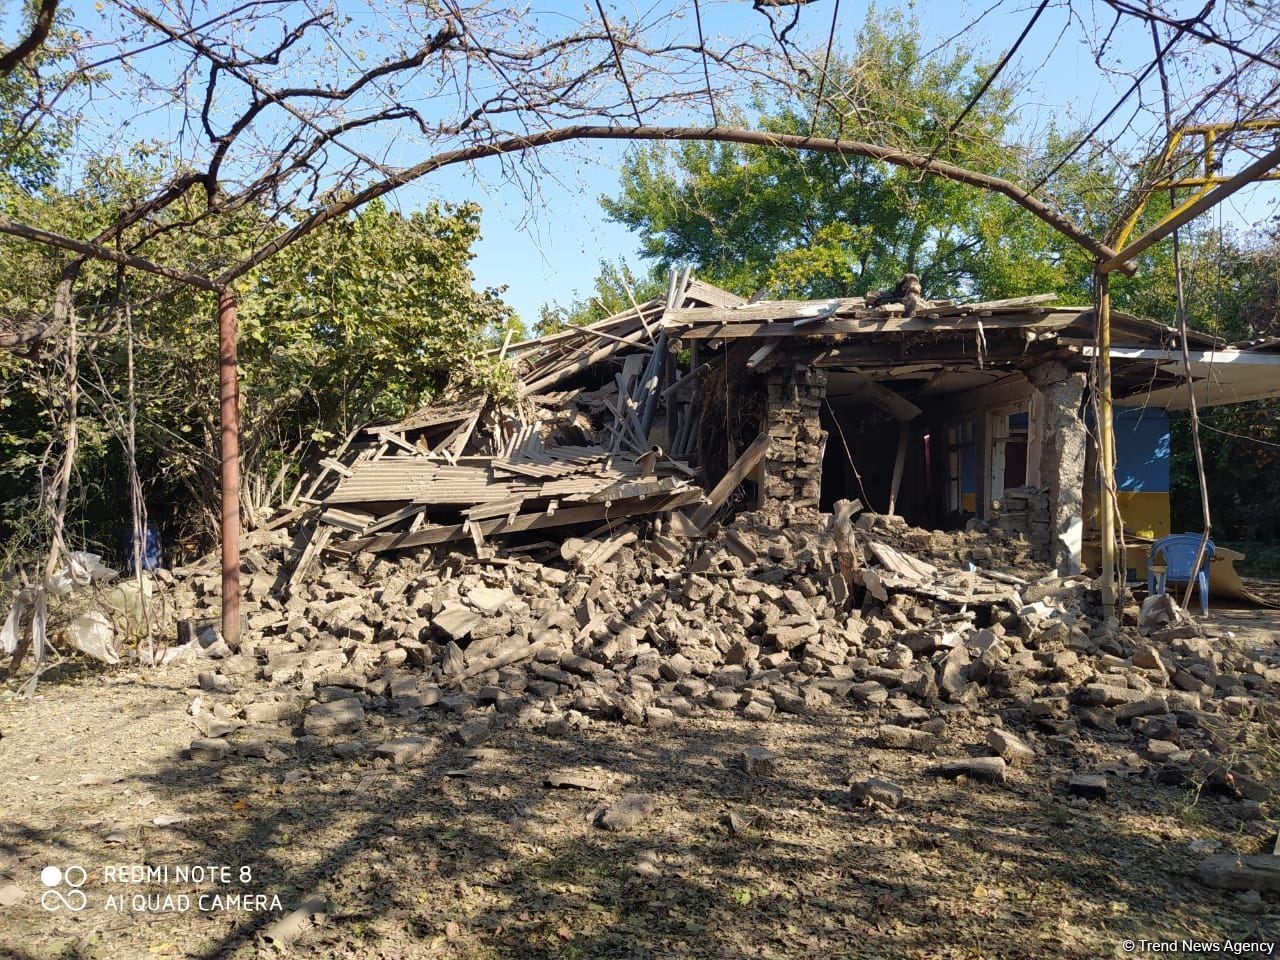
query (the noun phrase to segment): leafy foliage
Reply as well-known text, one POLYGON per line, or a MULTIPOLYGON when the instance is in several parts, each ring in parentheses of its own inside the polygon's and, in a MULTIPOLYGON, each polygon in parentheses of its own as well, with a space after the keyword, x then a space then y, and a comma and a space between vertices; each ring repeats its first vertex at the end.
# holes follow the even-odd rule
MULTIPOLYGON (((1201 439, 1215 535, 1244 540, 1280 540, 1280 399, 1209 408, 1201 412, 1201 439)), ((1212 230, 1191 246, 1185 259, 1189 322, 1198 328, 1232 339, 1280 337, 1280 232, 1257 238, 1237 238, 1212 230)), ((1199 484, 1192 454, 1190 420, 1185 414, 1173 421, 1172 503, 1175 528, 1201 529, 1199 484)))
POLYGON ((637 304, 660 295, 665 287, 655 274, 639 279, 624 262, 601 261, 599 273, 594 281, 594 294, 573 300, 568 306, 544 305, 535 329, 539 337, 570 326, 583 326, 630 309, 637 304))
MULTIPOLYGON (((926 295, 1012 295, 1070 288, 1089 269, 1086 259, 1072 244, 1001 197, 960 184, 867 159, 720 144, 685 143, 675 146, 660 144, 636 150, 623 165, 619 196, 601 199, 607 214, 640 234, 641 253, 660 273, 669 263, 692 264, 700 276, 746 295, 764 287, 782 297, 850 296, 893 285, 905 272, 919 273, 926 295)), ((1020 170, 1030 161, 1020 150, 1004 146, 1013 117, 1011 89, 994 83, 953 136, 946 125, 962 111, 990 70, 959 45, 945 58, 926 58, 917 24, 897 14, 874 13, 859 32, 858 47, 847 62, 832 62, 826 77, 786 102, 760 105, 755 126, 774 132, 867 140, 998 173, 1020 170), (824 90, 821 105, 815 109, 819 82, 824 90)))
MULTIPOLYGON (((405 215, 375 203, 294 245, 245 280, 239 291, 242 453, 246 506, 253 511, 286 494, 305 452, 366 422, 400 417, 446 389, 510 391, 510 374, 482 352, 516 320, 495 289, 475 291, 468 261, 479 234, 479 208, 433 204, 405 215)), ((216 525, 218 494, 217 330, 214 297, 149 275, 131 275, 122 287, 114 269, 90 263, 77 286, 77 308, 91 336, 81 366, 80 497, 70 522, 78 537, 111 549, 117 536, 111 525, 128 516, 126 471, 121 446, 129 348, 120 321, 126 305, 131 312, 138 411, 138 459, 153 514, 163 522, 166 538, 205 541, 216 525)), ((54 354, 49 349, 0 357, 0 404, 5 410, 0 472, 0 537, 8 538, 33 518, 44 456, 55 440, 48 414, 60 391, 54 354)), ((112 161, 92 170, 76 192, 20 196, 27 218, 81 235, 114 216, 118 207, 150 173, 145 157, 126 163, 112 161)), ((163 233, 137 251, 165 262, 189 263, 209 273, 240 256, 265 223, 260 213, 250 210, 212 221, 202 233, 163 233)), ((46 247, 7 243, 0 247, 0 298, 44 312, 63 261, 46 247)), ((172 208, 165 216, 188 217, 200 211, 172 208)))

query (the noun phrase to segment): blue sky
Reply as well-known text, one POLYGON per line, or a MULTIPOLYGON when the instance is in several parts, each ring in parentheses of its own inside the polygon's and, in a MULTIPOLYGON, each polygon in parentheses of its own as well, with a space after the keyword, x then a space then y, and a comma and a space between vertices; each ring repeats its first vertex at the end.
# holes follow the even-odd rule
MULTIPOLYGON (((623 258, 639 268, 636 237, 604 217, 597 198, 617 191, 617 168, 627 148, 624 143, 567 143, 538 152, 539 176, 495 160, 445 168, 387 198, 405 211, 433 200, 478 202, 483 209, 482 236, 473 266, 478 285, 506 287, 506 300, 531 324, 545 302, 566 303, 590 290, 601 261, 623 258)), ((1020 81, 1018 138, 1032 144, 1052 120, 1064 129, 1087 123, 1107 110, 1130 80, 1123 69, 1143 65, 1151 58, 1152 40, 1146 28, 1134 20, 1111 35, 1111 8, 1096 0, 1052 0, 1001 81, 1020 81), (1101 56, 1105 71, 1094 61, 1104 36, 1109 39, 1101 56)), ((923 0, 918 3, 879 3, 878 11, 903 9, 917 17, 926 46, 965 43, 982 60, 993 61, 1013 42, 1037 6, 1036 0, 923 0)), ((181 115, 163 97, 141 108, 138 88, 122 77, 90 105, 96 116, 82 146, 87 156, 101 151, 104 139, 117 150, 130 138, 170 140, 181 115)), ((691 36, 690 5, 682 0, 603 0, 610 17, 631 16, 657 20, 662 29, 683 37, 691 36)), ((748 0, 702 0, 707 39, 761 30, 762 16, 748 0)), ((1244 228, 1276 216, 1276 189, 1267 187, 1243 192, 1223 206, 1222 217, 1244 228)), ((792 37, 801 48, 821 49, 826 42, 837 0, 816 0, 801 7, 801 20, 792 37)), ((595 17, 594 0, 540 0, 524 25, 595 17)), ((852 48, 869 12, 867 0, 840 0, 834 34, 836 51, 852 48)), ((706 102, 695 94, 657 122, 699 125, 711 122, 706 102)), ((407 166, 424 159, 407 137, 391 144, 371 142, 360 147, 379 153, 387 146, 391 162, 407 166)), ((1163 132, 1159 121, 1147 115, 1126 134, 1129 146, 1140 149, 1163 132)), ((1176 17, 1199 11, 1204 0, 1162 0, 1161 7, 1176 17)), ((386 31, 388 25, 365 13, 357 0, 338 0, 340 10, 368 17, 370 25, 386 31)), ((78 20, 93 24, 93 4, 76 4, 78 20)), ((0 26, 7 38, 13 27, 12 16, 0 14, 0 26)), ((1150 97, 1158 90, 1152 78, 1144 89, 1150 97)))
MULTIPOLYGON (((529 324, 536 320, 541 306, 549 302, 565 303, 590 291, 601 260, 624 259, 639 268, 638 237, 606 219, 596 200, 603 194, 617 193, 617 168, 627 148, 624 144, 568 144, 542 152, 540 159, 552 175, 538 179, 535 197, 505 181, 497 164, 485 160, 472 169, 448 168, 400 196, 406 207, 425 195, 450 200, 471 199, 483 205, 483 236, 473 265, 478 285, 507 287, 505 298, 529 324)), ((1063 123, 1100 116, 1115 102, 1129 78, 1099 72, 1091 47, 1099 41, 1093 26, 1071 18, 1064 4, 1053 4, 1045 11, 1008 72, 1022 71, 1022 136, 1033 139, 1051 117, 1063 123)), ((1005 3, 982 19, 981 29, 967 32, 960 41, 972 47, 981 59, 995 60, 1012 44, 1034 11, 1034 2, 1005 3)), ((936 2, 877 5, 878 9, 905 9, 918 15, 926 39, 942 39, 988 10, 990 3, 936 2)), ((1277 189, 1261 185, 1242 192, 1222 206, 1224 220, 1246 229, 1277 216, 1277 189)), ((1151 35, 1135 25, 1112 36, 1105 60, 1117 68, 1151 58, 1151 35)), ((824 44, 831 17, 831 0, 805 6, 801 43, 824 44)), ((865 20, 868 3, 844 1, 836 34, 837 48, 850 48, 853 31, 865 20)), ((1137 127, 1135 133, 1141 139, 1148 128, 1137 127)), ((1157 90, 1153 77, 1145 89, 1157 90)))

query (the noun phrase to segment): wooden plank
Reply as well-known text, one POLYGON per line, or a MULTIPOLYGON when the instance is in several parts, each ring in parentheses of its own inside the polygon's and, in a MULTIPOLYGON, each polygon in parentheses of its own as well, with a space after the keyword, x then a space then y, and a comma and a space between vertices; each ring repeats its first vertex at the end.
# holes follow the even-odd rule
POLYGON ((378 435, 383 441, 396 446, 415 456, 419 456, 420 452, 417 447, 409 443, 402 437, 389 428, 383 428, 378 431, 378 435))
POLYGON ((758 337, 805 337, 859 334, 866 335, 918 332, 971 332, 977 330, 979 323, 986 329, 1018 329, 1053 330, 1065 328, 1079 318, 1081 312, 1033 313, 1029 311, 985 318, 959 316, 954 320, 936 320, 923 317, 851 318, 828 319, 798 328, 790 321, 753 321, 737 319, 664 321, 664 329, 686 340, 735 339, 758 337))
POLYGON ((813 315, 817 310, 832 307, 832 315, 867 315, 873 310, 867 306, 864 298, 858 297, 823 301, 820 305, 808 300, 785 300, 763 301, 731 307, 697 307, 666 310, 661 326, 668 328, 673 325, 714 323, 724 324, 754 323, 784 321, 788 322, 813 315))
POLYGON ((855 374, 858 389, 851 396, 864 400, 878 407, 899 421, 909 421, 919 416, 922 412, 921 408, 885 385, 869 376, 855 374))
POLYGON ((599 566, 608 560, 624 547, 638 540, 638 534, 634 531, 628 531, 618 536, 597 545, 589 551, 585 551, 577 557, 579 564, 585 569, 599 566))
POLYGON ((783 342, 780 338, 771 340, 751 354, 746 361, 746 367, 751 370, 756 370, 783 342))
POLYGON ((327 457, 320 460, 320 465, 328 470, 338 473, 345 477, 349 477, 353 474, 347 466, 332 458, 327 457))
POLYGON ((762 461, 768 450, 771 441, 766 433, 761 433, 730 468, 707 496, 707 500, 694 514, 691 519, 697 529, 703 530, 714 514, 752 470, 762 461))
MULTIPOLYGON (((303 499, 313 498, 327 475, 330 471, 326 468, 322 468, 304 494, 303 499)), ((358 427, 348 433, 345 439, 331 455, 331 459, 338 459, 344 454, 351 443, 360 432, 358 427)))
POLYGON ((611 342, 602 347, 563 366, 533 381, 522 384, 518 391, 521 397, 535 394, 559 383, 568 377, 583 371, 615 354, 624 345, 630 346, 638 343, 647 336, 643 329, 622 338, 620 343, 611 342))
POLYGON ((373 514, 331 507, 321 515, 320 521, 354 533, 363 533, 367 524, 375 518, 373 514))
POLYGON ((427 510, 429 504, 421 503, 414 503, 409 505, 377 519, 365 526, 363 530, 359 531, 362 535, 366 535, 383 530, 399 522, 421 514, 427 510))
POLYGON ((695 278, 691 278, 685 289, 683 301, 687 304, 692 301, 712 306, 724 306, 731 307, 746 303, 744 299, 735 294, 695 278))
POLYGON ((311 509, 311 505, 305 505, 280 514, 263 525, 263 529, 268 531, 289 525, 303 516, 311 509))
POLYGON ((313 532, 288 581, 285 593, 291 595, 296 586, 308 577, 312 566, 321 553, 327 546, 334 533, 334 528, 326 525, 318 525, 313 532))
MULTIPOLYGON (((554 333, 509 344, 508 352, 546 348, 604 329, 612 329, 635 318, 632 308, 628 310, 605 318, 592 324, 580 327, 568 327, 554 333)), ((646 315, 656 314, 663 305, 659 299, 651 299, 640 306, 646 315)), ((495 347, 485 351, 486 355, 499 353, 499 348, 495 347)))
POLYGON ((479 661, 472 665, 467 667, 459 674, 453 677, 444 678, 447 683, 460 684, 467 680, 491 670, 510 665, 532 658, 548 645, 547 640, 532 641, 525 645, 508 649, 493 657, 479 661))
POLYGON ((902 479, 910 429, 906 421, 902 420, 899 424, 899 435, 891 482, 891 487, 887 514, 896 515, 896 503, 902 479))
MULTIPOLYGON (((488 536, 588 522, 609 517, 643 515, 671 510, 701 500, 701 490, 691 489, 663 497, 643 499, 632 503, 593 504, 556 510, 552 513, 522 514, 510 522, 503 518, 473 522, 488 536)), ((412 533, 392 533, 346 541, 334 545, 334 549, 347 554, 363 551, 376 552, 409 548, 461 539, 468 535, 464 524, 431 526, 412 533)))
POLYGON ((510 514, 513 508, 518 509, 525 502, 526 498, 522 496, 481 503, 463 512, 469 520, 475 521, 503 516, 510 514))

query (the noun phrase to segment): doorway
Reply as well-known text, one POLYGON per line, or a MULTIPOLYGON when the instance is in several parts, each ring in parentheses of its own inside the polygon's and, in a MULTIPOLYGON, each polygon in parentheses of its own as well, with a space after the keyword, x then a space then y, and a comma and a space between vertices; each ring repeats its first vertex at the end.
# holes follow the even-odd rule
POLYGON ((1028 470, 1030 414, 1030 398, 1017 403, 998 408, 989 413, 990 463, 990 477, 989 496, 992 503, 1002 499, 1005 490, 1025 486, 1028 481, 1028 470))

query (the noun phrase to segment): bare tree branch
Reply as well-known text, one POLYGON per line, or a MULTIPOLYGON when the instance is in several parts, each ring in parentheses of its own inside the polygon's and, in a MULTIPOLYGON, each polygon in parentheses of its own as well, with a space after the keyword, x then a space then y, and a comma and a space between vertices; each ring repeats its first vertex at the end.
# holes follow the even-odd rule
POLYGON ((42 0, 37 11, 29 34, 10 50, 0 54, 0 77, 8 76, 19 64, 42 44, 48 36, 52 28, 59 0, 42 0))

